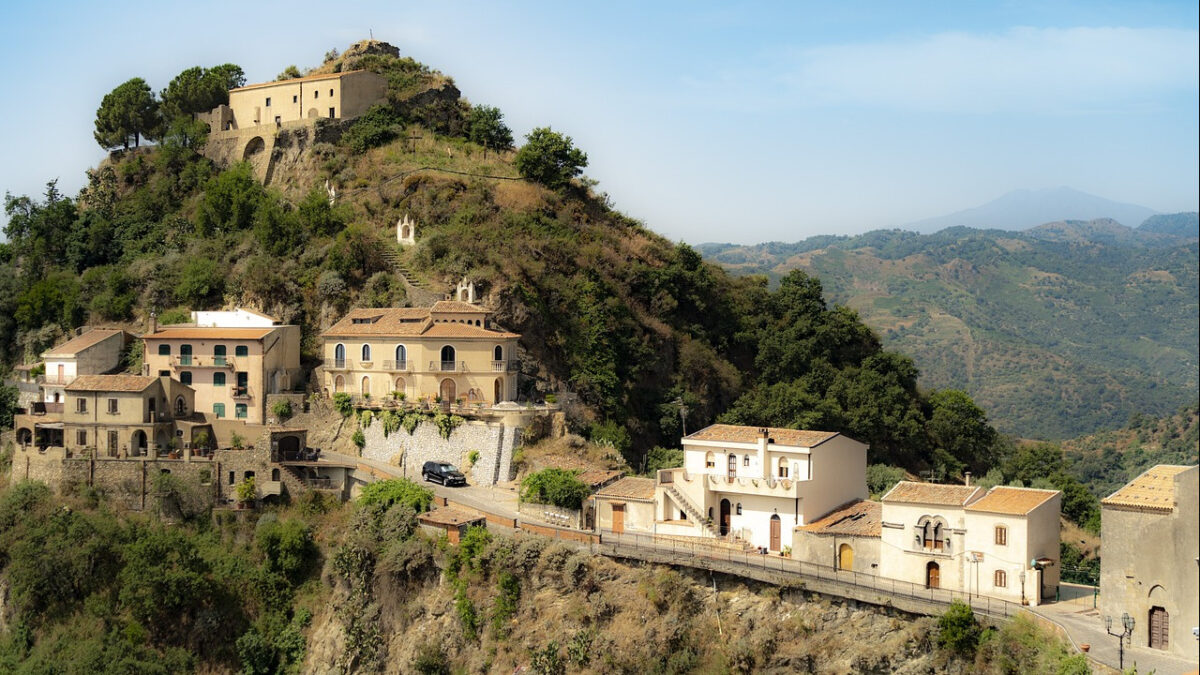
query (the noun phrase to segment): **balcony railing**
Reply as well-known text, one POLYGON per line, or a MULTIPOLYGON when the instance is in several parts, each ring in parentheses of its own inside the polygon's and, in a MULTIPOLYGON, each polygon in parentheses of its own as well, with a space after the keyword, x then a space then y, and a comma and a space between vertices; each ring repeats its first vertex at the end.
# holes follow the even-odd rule
POLYGON ((466 362, 457 361, 431 361, 429 367, 429 372, 467 372, 466 362))
POLYGON ((519 364, 516 360, 503 360, 499 361, 492 361, 492 372, 515 372, 518 370, 519 364))
POLYGON ((222 368, 235 369, 235 363, 233 359, 224 356, 202 357, 191 355, 179 355, 172 358, 172 365, 177 368, 183 367, 192 368, 222 368))
POLYGON ((383 370, 395 372, 408 372, 410 369, 410 362, 406 360, 395 361, 393 360, 383 360, 382 365, 383 370))
POLYGON ((345 370, 351 368, 351 362, 346 359, 338 359, 327 359, 324 363, 326 369, 331 370, 345 370))
POLYGON ((252 391, 248 386, 234 386, 232 390, 232 398, 236 400, 245 400, 253 398, 252 391))

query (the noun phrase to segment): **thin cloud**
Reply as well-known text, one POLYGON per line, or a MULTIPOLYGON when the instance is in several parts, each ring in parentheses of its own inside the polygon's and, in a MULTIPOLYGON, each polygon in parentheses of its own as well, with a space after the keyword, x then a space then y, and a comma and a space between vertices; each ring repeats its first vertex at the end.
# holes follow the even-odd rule
POLYGON ((925 111, 973 113, 1008 112, 1061 113, 1103 109, 1143 107, 1167 95, 1197 91, 1198 31, 1167 29, 1117 28, 1015 28, 1001 34, 943 33, 916 40, 822 46, 796 50, 790 55, 788 73, 779 81, 801 105, 852 105, 925 111))

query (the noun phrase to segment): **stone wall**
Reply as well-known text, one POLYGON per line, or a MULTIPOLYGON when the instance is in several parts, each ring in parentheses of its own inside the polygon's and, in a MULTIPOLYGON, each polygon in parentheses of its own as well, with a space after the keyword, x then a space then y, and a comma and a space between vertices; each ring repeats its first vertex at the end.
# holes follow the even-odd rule
POLYGON ((382 422, 375 420, 364 432, 366 443, 362 451, 362 457, 404 467, 406 475, 419 477, 422 465, 427 461, 449 462, 463 469, 473 485, 489 485, 512 480, 512 454, 521 441, 521 427, 495 422, 468 421, 453 430, 448 439, 443 439, 431 420, 424 421, 416 427, 411 435, 401 427, 384 438, 382 422), (471 450, 480 453, 473 467, 469 460, 471 450))

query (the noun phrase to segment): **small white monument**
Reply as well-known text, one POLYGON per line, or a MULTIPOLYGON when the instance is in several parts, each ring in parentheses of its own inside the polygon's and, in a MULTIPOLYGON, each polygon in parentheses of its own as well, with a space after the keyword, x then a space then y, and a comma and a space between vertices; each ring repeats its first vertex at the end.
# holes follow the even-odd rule
POLYGON ((416 224, 409 217, 407 213, 397 223, 397 242, 402 245, 415 245, 415 232, 416 224))
POLYGON ((475 283, 468 281, 465 277, 458 285, 456 291, 455 299, 460 302, 464 302, 472 304, 476 303, 475 283))

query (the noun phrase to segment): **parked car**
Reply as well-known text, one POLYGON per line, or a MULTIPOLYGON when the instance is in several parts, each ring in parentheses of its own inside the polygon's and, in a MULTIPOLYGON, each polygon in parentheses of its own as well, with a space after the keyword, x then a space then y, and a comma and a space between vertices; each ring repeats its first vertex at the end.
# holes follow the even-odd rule
POLYGON ((452 464, 433 461, 423 463, 422 476, 425 481, 440 483, 445 486, 466 485, 466 476, 452 464))

